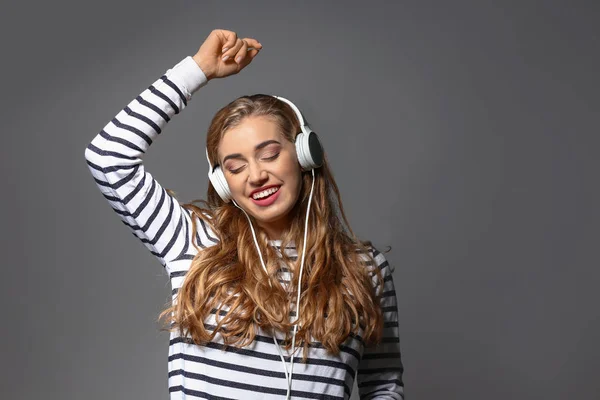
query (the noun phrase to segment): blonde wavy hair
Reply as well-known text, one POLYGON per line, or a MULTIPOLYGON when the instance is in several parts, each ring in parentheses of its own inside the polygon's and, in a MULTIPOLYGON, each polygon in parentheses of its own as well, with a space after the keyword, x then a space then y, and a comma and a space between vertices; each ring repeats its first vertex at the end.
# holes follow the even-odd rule
MULTIPOLYGON (((167 331, 178 331, 181 336, 188 336, 198 345, 206 344, 220 334, 226 346, 244 347, 252 343, 259 330, 272 334, 274 329, 284 333, 287 337, 282 343, 289 351, 293 326, 299 323, 296 339, 297 348, 304 347, 304 360, 310 344, 318 340, 330 354, 338 354, 342 343, 350 336, 361 336, 366 344, 374 344, 380 341, 383 327, 382 313, 379 304, 382 276, 373 258, 371 242, 358 240, 348 223, 342 204, 339 190, 325 156, 323 166, 315 170, 315 183, 310 212, 306 251, 302 283, 299 317, 290 321, 290 308, 296 301, 299 265, 304 236, 304 223, 312 177, 310 171, 302 173, 302 188, 297 202, 290 212, 292 217, 289 229, 281 238, 281 254, 268 244, 268 237, 252 217, 260 248, 269 273, 268 280, 261 265, 247 218, 235 205, 223 201, 209 182, 206 200, 196 200, 182 206, 208 224, 219 239, 217 244, 203 249, 194 244, 198 251, 175 299, 160 315, 159 320, 166 319, 167 331), (278 273, 281 269, 281 260, 289 269, 293 276, 287 290, 279 281, 278 273), (290 258, 283 249, 292 244, 298 250, 297 260, 290 258), (216 326, 204 326, 211 313, 215 316, 216 326)), ((250 116, 266 116, 277 124, 283 137, 293 143, 300 128, 298 119, 289 105, 269 95, 258 94, 238 98, 217 112, 208 129, 206 144, 210 160, 218 160, 217 149, 224 134, 250 116)), ((193 238, 199 228, 196 219, 192 218, 193 238)))

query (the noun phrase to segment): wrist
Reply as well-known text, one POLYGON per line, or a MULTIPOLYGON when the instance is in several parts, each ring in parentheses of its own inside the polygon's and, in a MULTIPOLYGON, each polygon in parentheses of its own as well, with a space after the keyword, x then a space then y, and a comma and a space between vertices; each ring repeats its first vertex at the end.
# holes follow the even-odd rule
POLYGON ((198 54, 197 54, 192 57, 198 66, 202 71, 208 80, 210 80, 214 77, 213 72, 210 66, 199 57, 198 58, 198 54))

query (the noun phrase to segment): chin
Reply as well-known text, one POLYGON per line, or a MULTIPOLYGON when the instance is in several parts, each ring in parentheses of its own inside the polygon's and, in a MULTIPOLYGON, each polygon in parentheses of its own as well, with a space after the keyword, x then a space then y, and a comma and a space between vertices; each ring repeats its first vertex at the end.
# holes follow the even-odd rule
POLYGON ((293 207, 288 205, 285 201, 280 204, 274 205, 264 208, 258 206, 251 201, 250 199, 244 209, 258 221, 265 223, 275 222, 280 220, 290 213, 293 207))
POLYGON ((256 209, 253 209, 251 215, 253 215, 258 221, 268 223, 277 221, 281 219, 287 215, 288 211, 278 209, 268 210, 258 210, 258 212, 255 212, 256 209))

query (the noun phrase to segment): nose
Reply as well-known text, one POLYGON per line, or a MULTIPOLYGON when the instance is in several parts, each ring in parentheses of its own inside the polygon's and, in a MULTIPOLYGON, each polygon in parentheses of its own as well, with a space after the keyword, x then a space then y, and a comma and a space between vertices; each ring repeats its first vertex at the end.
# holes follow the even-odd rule
POLYGON ((267 181, 268 177, 267 171, 258 163, 254 162, 254 163, 251 162, 249 166, 249 173, 248 180, 251 185, 259 187, 263 185, 267 181))

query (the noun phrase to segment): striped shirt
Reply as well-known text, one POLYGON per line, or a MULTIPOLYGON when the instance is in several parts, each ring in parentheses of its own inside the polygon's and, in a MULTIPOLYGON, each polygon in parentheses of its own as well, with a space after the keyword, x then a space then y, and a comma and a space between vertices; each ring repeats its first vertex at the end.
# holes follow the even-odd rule
MULTIPOLYGON (((86 160, 98 188, 121 220, 158 260, 168 274, 174 300, 197 251, 193 244, 203 248, 217 243, 217 237, 207 224, 193 216, 146 171, 141 158, 153 142, 162 132, 167 122, 186 107, 194 92, 207 83, 206 77, 191 57, 187 57, 161 77, 120 111, 89 144, 85 151, 86 160), (196 235, 192 235, 192 218, 196 218, 199 228, 196 235)), ((377 346, 366 347, 360 335, 353 335, 343 344, 338 355, 329 355, 319 342, 311 343, 306 364, 295 358, 291 398, 326 399, 349 399, 356 377, 361 399, 404 399, 397 305, 391 267, 378 249, 370 248, 384 279, 384 287, 381 303, 384 319, 383 341, 377 346)), ((220 337, 200 347, 176 332, 170 332, 168 363, 168 385, 171 400, 194 399, 280 399, 286 396, 287 386, 282 362, 272 338, 260 330, 253 343, 243 348, 229 347, 224 351, 220 337)), ((282 250, 292 257, 298 257, 294 246, 282 250)), ((268 243, 281 251, 279 240, 272 240, 268 243)), ((283 280, 288 282, 290 277, 283 274, 283 280)), ((214 319, 205 321, 209 328, 214 319)))

